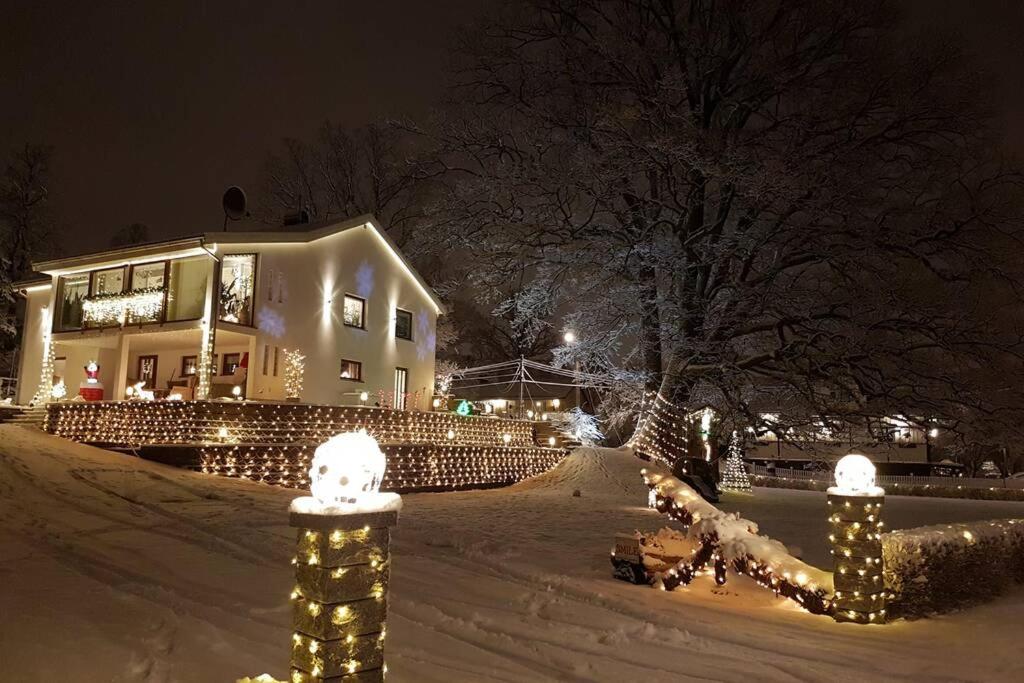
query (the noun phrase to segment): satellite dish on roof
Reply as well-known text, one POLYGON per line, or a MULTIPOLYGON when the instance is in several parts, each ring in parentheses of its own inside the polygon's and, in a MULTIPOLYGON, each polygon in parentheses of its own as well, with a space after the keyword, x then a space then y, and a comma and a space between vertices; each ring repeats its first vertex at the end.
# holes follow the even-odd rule
POLYGON ((225 191, 222 201, 225 216, 224 227, 226 231, 227 219, 234 220, 238 220, 242 218, 246 215, 246 196, 243 190, 237 186, 231 186, 225 191))

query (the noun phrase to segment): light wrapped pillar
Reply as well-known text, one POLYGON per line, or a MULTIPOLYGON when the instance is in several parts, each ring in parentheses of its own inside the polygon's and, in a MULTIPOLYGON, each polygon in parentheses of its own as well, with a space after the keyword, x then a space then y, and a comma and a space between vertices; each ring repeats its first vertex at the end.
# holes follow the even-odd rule
POLYGON ((881 535, 884 490, 874 485, 874 467, 864 456, 849 455, 841 459, 836 468, 837 486, 828 489, 828 508, 831 527, 830 539, 834 568, 834 588, 833 615, 836 621, 862 623, 884 623, 886 614, 881 535))
POLYGON ((290 506, 290 525, 298 529, 295 565, 296 585, 293 591, 293 631, 290 662, 292 683, 327 683, 383 681, 386 673, 383 650, 386 626, 390 531, 397 523, 401 500, 397 494, 378 492, 386 467, 385 457, 374 439, 362 431, 337 435, 317 448, 309 471, 312 496, 295 499, 290 506))
POLYGON ((291 679, 293 683, 332 683, 346 681, 383 681, 385 673, 383 649, 384 645, 388 582, 390 529, 397 523, 398 511, 345 514, 300 513, 292 511, 289 524, 298 528, 293 617, 294 629, 291 659, 291 679))

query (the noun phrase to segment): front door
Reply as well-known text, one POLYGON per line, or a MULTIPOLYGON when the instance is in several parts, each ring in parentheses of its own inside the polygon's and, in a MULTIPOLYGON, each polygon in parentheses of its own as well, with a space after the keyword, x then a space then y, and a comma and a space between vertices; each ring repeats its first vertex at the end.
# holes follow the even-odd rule
POLYGON ((138 359, 138 364, 136 376, 136 382, 144 382, 144 387, 151 390, 156 389, 158 359, 158 355, 141 355, 138 359))
POLYGON ((408 370, 404 368, 396 368, 395 372, 394 393, 394 408, 397 410, 405 410, 407 393, 408 370))

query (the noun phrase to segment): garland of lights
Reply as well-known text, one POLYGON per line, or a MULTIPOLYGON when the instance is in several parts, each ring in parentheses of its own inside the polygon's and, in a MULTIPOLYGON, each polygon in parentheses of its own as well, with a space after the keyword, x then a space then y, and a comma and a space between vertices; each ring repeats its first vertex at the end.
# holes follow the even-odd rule
MULTIPOLYGON (((642 470, 645 483, 653 492, 654 508, 689 528, 700 523, 707 530, 697 534, 697 543, 690 559, 684 559, 659 577, 666 591, 687 584, 710 562, 714 564, 715 581, 719 586, 726 583, 728 562, 712 520, 702 519, 700 513, 692 509, 689 501, 680 502, 677 498, 668 496, 661 490, 664 485, 676 490, 688 490, 685 484, 674 477, 642 470)), ((731 566, 736 573, 749 576, 776 595, 792 599, 812 614, 832 614, 834 596, 830 586, 822 585, 825 581, 814 581, 811 573, 816 571, 808 565, 806 571, 780 571, 771 560, 757 557, 750 551, 742 556, 732 558, 731 566)), ((760 538, 748 530, 751 540, 760 538)), ((832 578, 827 573, 818 572, 825 578, 832 578)), ((697 494, 693 493, 692 501, 699 500, 697 494)))
POLYGON ((288 399, 296 400, 300 398, 303 388, 304 382, 305 356, 298 350, 292 350, 284 349, 284 376, 285 394, 288 399))
POLYGON ((159 315, 163 307, 166 290, 163 286, 137 289, 126 292, 95 294, 82 299, 84 321, 101 324, 123 323, 127 320, 149 320, 159 315))

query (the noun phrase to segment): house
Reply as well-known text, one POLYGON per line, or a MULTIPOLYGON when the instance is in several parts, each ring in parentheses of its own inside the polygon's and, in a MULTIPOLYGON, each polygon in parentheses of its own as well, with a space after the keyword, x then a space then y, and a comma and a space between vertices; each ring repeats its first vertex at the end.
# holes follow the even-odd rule
POLYGON ((442 304, 371 215, 267 232, 217 232, 36 263, 33 268, 49 278, 22 288, 26 303, 17 403, 26 404, 62 396, 109 400, 125 398, 140 388, 146 397, 192 399, 234 397, 262 400, 300 400, 307 403, 380 405, 402 409, 429 409, 433 390, 437 317, 443 313, 442 304))

